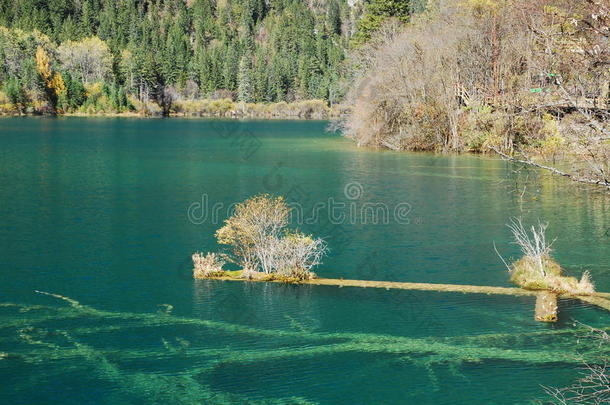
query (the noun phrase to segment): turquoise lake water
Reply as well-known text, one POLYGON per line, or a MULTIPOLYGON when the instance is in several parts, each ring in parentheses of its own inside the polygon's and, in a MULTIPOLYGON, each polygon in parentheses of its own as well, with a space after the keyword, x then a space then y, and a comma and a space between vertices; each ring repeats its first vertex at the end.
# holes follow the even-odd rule
POLYGON ((533 319, 534 298, 192 280, 190 256, 195 251, 219 251, 214 236, 231 204, 263 192, 282 195, 302 213, 294 225, 329 241, 330 254, 316 272, 323 277, 509 286, 508 275, 492 244, 507 258, 519 256, 506 224, 512 216, 522 216, 526 222, 548 221, 557 259, 572 276, 589 270, 599 290, 610 291, 610 196, 539 172, 524 170, 489 156, 448 156, 357 149, 349 140, 325 131, 326 122, 197 120, 191 119, 0 118, 0 404, 522 404, 545 398, 541 385, 562 386, 575 379, 581 358, 596 358, 605 353, 573 325, 577 321, 601 328, 608 325, 610 314, 577 301, 561 300, 558 324, 537 324, 533 319))

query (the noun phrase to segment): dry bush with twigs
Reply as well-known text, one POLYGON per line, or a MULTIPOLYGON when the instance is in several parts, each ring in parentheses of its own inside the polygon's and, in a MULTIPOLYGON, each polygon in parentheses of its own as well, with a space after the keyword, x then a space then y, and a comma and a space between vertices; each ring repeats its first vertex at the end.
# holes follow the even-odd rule
POLYGON ((316 277, 311 269, 319 264, 326 251, 326 243, 321 239, 317 238, 297 232, 287 232, 282 238, 277 240, 274 251, 272 251, 272 257, 274 257, 274 268, 277 273, 282 276, 301 280, 316 277))
POLYGON ((511 281, 522 288, 548 290, 558 293, 565 293, 577 295, 592 295, 595 290, 588 271, 584 272, 580 280, 573 277, 564 276, 562 268, 551 256, 553 241, 547 241, 546 232, 548 225, 539 221, 537 226, 531 226, 528 230, 523 224, 521 218, 512 218, 508 225, 514 237, 514 243, 518 245, 524 256, 509 266, 511 281))
POLYGON ((327 250, 326 243, 321 239, 306 235, 298 231, 288 229, 290 209, 282 197, 274 197, 267 195, 259 195, 237 204, 233 215, 225 221, 225 225, 216 232, 217 241, 221 244, 230 246, 231 251, 229 258, 243 269, 242 276, 246 278, 278 277, 293 280, 302 280, 314 277, 312 268, 320 264, 322 258, 327 250))
POLYGON ((337 109, 330 108, 324 100, 307 100, 290 102, 264 103, 252 103, 236 102, 229 98, 221 99, 200 99, 196 100, 186 99, 181 99, 173 100, 171 107, 171 114, 175 115, 194 116, 233 117, 274 118, 326 119, 332 116, 336 116, 340 113, 337 109))
POLYGON ((218 277, 224 275, 223 267, 225 263, 220 254, 212 253, 205 254, 197 252, 192 255, 193 265, 194 265, 193 272, 193 277, 199 279, 203 278, 218 277))
MULTIPOLYGON (((427 12, 414 18, 404 31, 398 32, 394 29, 382 30, 377 39, 368 47, 359 51, 354 57, 365 61, 355 75, 355 84, 347 97, 353 112, 344 120, 344 132, 362 145, 380 146, 398 150, 463 150, 465 146, 464 134, 467 116, 486 108, 494 98, 500 99, 518 87, 527 86, 529 80, 523 69, 523 51, 526 45, 513 21, 501 11, 495 2, 456 2, 443 0, 434 3, 427 12), (503 47, 499 45, 500 30, 504 37, 503 47), (501 80, 510 76, 511 80, 501 80)), ((489 128, 479 128, 475 125, 470 131, 489 132, 489 128)), ((505 97, 507 102, 515 102, 514 97, 505 97)))
POLYGON ((216 232, 218 243, 230 246, 232 259, 245 270, 261 270, 266 273, 271 272, 268 256, 268 248, 272 242, 280 237, 282 232, 287 226, 289 222, 289 209, 282 197, 272 197, 268 195, 259 195, 236 205, 233 215, 225 221, 225 225, 216 232))

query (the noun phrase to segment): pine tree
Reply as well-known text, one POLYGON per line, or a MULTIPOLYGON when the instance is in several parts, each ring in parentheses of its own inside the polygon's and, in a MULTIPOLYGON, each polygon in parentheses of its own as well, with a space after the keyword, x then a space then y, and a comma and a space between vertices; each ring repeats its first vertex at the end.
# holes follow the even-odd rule
POLYGON ((342 26, 340 10, 339 4, 337 0, 332 0, 329 4, 327 16, 327 22, 329 31, 333 34, 339 35, 341 34, 342 26))
POLYGON ((238 97, 239 101, 246 102, 252 102, 253 92, 252 74, 251 57, 250 55, 244 55, 240 61, 238 77, 238 97))
MULTIPOLYGON (((374 32, 380 28, 384 20, 389 17, 396 17, 401 21, 406 22, 413 11, 413 7, 410 0, 370 0, 367 6, 366 11, 362 18, 358 21, 358 29, 354 39, 354 44, 361 45, 368 41, 374 32)), ((419 5, 426 0, 416 0, 419 5)))
POLYGON ((226 48, 223 70, 223 88, 229 90, 237 90, 237 79, 240 59, 239 54, 234 44, 227 44, 225 50, 226 48))
MULTIPOLYGON (((80 32, 82 33, 83 37, 87 37, 91 36, 96 32, 97 24, 92 0, 84 0, 82 4, 81 14, 80 19, 80 32)), ((68 39, 74 39, 73 37, 68 39)))
POLYGON ((4 86, 4 91, 6 95, 9 100, 16 108, 20 114, 23 113, 28 102, 28 98, 22 83, 18 78, 12 77, 7 80, 4 86))
MULTIPOLYGON (((0 86, 12 77, 17 78, 24 89, 35 94, 44 91, 51 105, 54 97, 62 109, 76 109, 73 87, 82 81, 90 85, 99 81, 104 81, 118 106, 119 88, 143 98, 152 97, 168 85, 183 92, 189 80, 195 82, 201 96, 211 96, 220 88, 239 93, 242 99, 266 102, 306 98, 328 93, 328 89, 335 81, 339 67, 343 62, 347 39, 341 38, 342 18, 348 0, 328 0, 311 7, 308 2, 292 0, 153 0, 22 0, 16 1, 0 0, 0 23, 8 26, 6 34, 0 26, 0 86), (39 45, 45 50, 50 77, 43 80, 34 55, 39 45), (60 87, 62 77, 66 88, 64 96, 48 88, 51 83, 60 87), (101 49, 104 64, 92 69, 89 60, 99 61, 101 49), (99 46, 89 49, 86 45, 91 38, 99 38, 99 46), (26 30, 17 35, 16 28, 26 30)), ((369 13, 384 14, 403 13, 399 0, 370 0, 369 13)))
POLYGON ((86 98, 85 89, 82 82, 78 78, 74 77, 68 72, 64 72, 63 75, 66 91, 60 94, 58 102, 61 109, 68 111, 74 111, 83 104, 86 98))

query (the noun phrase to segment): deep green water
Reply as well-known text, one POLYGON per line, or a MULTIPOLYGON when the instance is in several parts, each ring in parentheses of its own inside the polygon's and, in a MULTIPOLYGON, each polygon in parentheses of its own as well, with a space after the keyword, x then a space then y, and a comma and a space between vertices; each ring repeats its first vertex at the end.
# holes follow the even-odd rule
POLYGON ((574 276, 589 268, 600 290, 610 291, 610 196, 532 171, 516 172, 513 166, 491 157, 396 153, 358 149, 349 141, 325 132, 325 122, 164 120, 148 119, 7 118, 0 121, 0 404, 217 404, 234 403, 407 404, 518 404, 544 397, 541 385, 565 385, 575 377, 580 357, 599 358, 600 350, 573 327, 574 319, 597 327, 608 326, 610 314, 574 301, 561 301, 559 323, 547 326, 533 321, 534 299, 439 293, 192 280, 189 255, 196 250, 218 250, 212 234, 220 225, 211 216, 212 206, 221 206, 219 220, 225 219, 227 205, 263 192, 281 194, 304 207, 305 218, 317 204, 331 201, 358 209, 368 203, 407 207, 408 215, 382 223, 363 223, 361 218, 330 221, 327 212, 299 225, 303 230, 326 238, 332 251, 317 273, 324 277, 456 283, 508 286, 508 276, 493 248, 493 241, 506 258, 518 255, 505 224, 511 216, 522 215, 529 223, 539 218, 549 222, 558 261, 574 276), (79 303, 38 293, 34 290, 60 294, 79 303))

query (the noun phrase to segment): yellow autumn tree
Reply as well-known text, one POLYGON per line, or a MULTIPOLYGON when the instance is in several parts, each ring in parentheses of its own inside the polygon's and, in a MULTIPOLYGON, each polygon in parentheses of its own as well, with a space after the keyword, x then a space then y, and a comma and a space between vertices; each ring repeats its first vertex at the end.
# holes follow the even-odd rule
POLYGON ((54 91, 57 96, 58 96, 62 94, 66 91, 65 81, 64 83, 63 77, 60 72, 55 72, 49 83, 50 88, 54 91))
POLYGON ((36 63, 38 71, 41 76, 45 82, 48 82, 51 77, 51 72, 48 55, 42 46, 38 46, 36 53, 36 63))
POLYGON ((44 84, 45 89, 45 93, 50 104, 51 110, 55 113, 57 104, 58 97, 66 92, 66 86, 61 73, 52 71, 49 60, 48 54, 43 47, 39 46, 36 52, 36 64, 38 72, 44 84))

